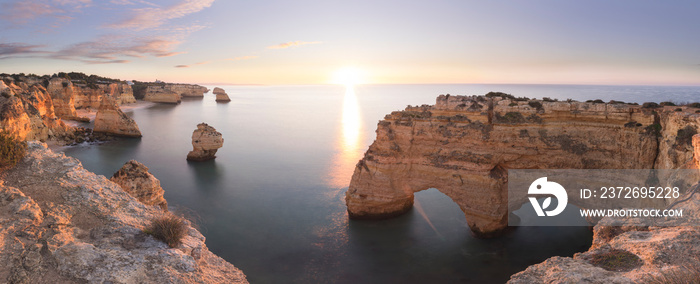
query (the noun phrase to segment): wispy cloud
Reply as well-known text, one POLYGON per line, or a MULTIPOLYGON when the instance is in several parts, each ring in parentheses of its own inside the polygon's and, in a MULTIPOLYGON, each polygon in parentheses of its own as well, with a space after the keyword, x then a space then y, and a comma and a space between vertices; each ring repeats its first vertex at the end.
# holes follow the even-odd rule
POLYGON ((141 58, 149 56, 160 57, 167 57, 183 53, 172 51, 173 47, 181 43, 179 41, 166 39, 161 37, 135 37, 113 36, 103 36, 94 40, 79 43, 71 45, 59 51, 49 55, 49 58, 73 60, 77 60, 92 64, 101 63, 124 63, 129 62, 122 57, 128 57, 141 58))
POLYGON ((55 0, 49 1, 27 0, 9 1, 0 5, 2 9, 0 12, 0 20, 4 20, 17 25, 22 25, 34 20, 49 16, 64 22, 68 21, 73 18, 68 14, 79 13, 81 9, 92 4, 92 0, 55 0))
POLYGON ((107 25, 108 28, 142 30, 159 27, 169 20, 182 17, 202 10, 211 6, 214 0, 185 0, 168 7, 158 7, 134 9, 132 15, 128 18, 119 22, 107 25))
POLYGON ((212 62, 210 61, 202 61, 204 62, 200 62, 190 65, 176 65, 175 68, 188 68, 193 66, 202 65, 208 64, 212 62))
POLYGON ((242 57, 228 58, 224 60, 231 61, 248 60, 258 58, 258 56, 240 56, 242 57))
POLYGON ((38 50, 40 48, 44 48, 44 45, 33 45, 22 43, 0 43, 0 59, 4 59, 30 56, 34 55, 47 53, 46 51, 38 50))
POLYGON ((310 42, 300 41, 294 41, 290 42, 287 42, 276 45, 266 47, 269 49, 283 49, 296 47, 304 45, 315 44, 320 44, 323 42, 317 41, 310 42))

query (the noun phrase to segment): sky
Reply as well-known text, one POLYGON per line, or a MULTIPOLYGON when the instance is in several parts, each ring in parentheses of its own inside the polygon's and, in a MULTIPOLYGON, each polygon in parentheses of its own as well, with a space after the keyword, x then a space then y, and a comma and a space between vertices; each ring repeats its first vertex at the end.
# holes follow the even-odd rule
POLYGON ((315 84, 338 83, 351 77, 354 83, 472 83, 650 85, 700 85, 700 1, 591 0, 587 1, 501 1, 435 0, 429 1, 355 0, 351 1, 189 0, 155 1, 129 0, 0 0, 0 73, 21 73, 49 74, 74 71, 128 80, 215 84, 315 84))

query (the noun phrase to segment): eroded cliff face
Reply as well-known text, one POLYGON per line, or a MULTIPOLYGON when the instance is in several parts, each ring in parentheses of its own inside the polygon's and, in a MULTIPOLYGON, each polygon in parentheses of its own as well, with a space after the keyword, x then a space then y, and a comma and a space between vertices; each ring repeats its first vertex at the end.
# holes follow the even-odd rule
MULTIPOLYGON (((682 226, 665 227, 661 226, 635 226, 634 218, 626 219, 627 226, 614 226, 616 219, 608 217, 601 220, 593 229, 594 233, 592 245, 588 251, 576 254, 572 257, 552 257, 543 262, 529 267, 525 270, 512 276, 508 283, 516 284, 525 283, 696 283, 700 274, 700 228, 696 226, 700 221, 700 195, 696 193, 677 204, 672 209, 682 209, 685 222, 682 226), (614 252, 618 257, 603 258, 614 252)), ((693 135, 692 142, 694 149, 691 153, 692 168, 700 168, 700 135, 693 135)))
POLYGON ((168 103, 177 104, 181 102, 181 95, 173 91, 166 89, 161 86, 148 86, 143 100, 148 101, 162 103, 168 103))
POLYGON ((104 96, 96 114, 93 131, 95 132, 106 133, 119 136, 130 137, 141 137, 142 135, 135 121, 121 110, 113 98, 106 96, 104 96))
POLYGON ((54 101, 54 106, 56 110, 56 115, 63 119, 80 120, 85 120, 77 116, 76 109, 89 108, 98 108, 104 96, 112 98, 118 105, 136 103, 131 86, 125 83, 99 83, 92 87, 74 84, 70 80, 62 78, 54 77, 49 80, 47 89, 54 101))
POLYGON ((188 223, 186 236, 180 246, 172 248, 142 231, 153 217, 164 214, 160 208, 143 204, 127 193, 118 185, 83 168, 78 160, 48 150, 43 143, 29 142, 27 156, 14 168, 6 172, 0 182, 0 239, 4 241, 0 249, 0 281, 14 283, 177 283, 247 283, 245 276, 239 269, 210 252, 205 244, 205 237, 188 223))
POLYGON ((42 85, 38 84, 29 85, 25 82, 16 82, 8 80, 6 85, 5 80, 0 80, 0 126, 4 130, 8 131, 23 140, 47 140, 56 136, 64 134, 69 128, 55 115, 52 98, 47 91, 42 85))
POLYGON ((164 86, 165 90, 168 90, 176 93, 183 97, 203 97, 205 93, 209 91, 207 88, 199 85, 189 84, 177 84, 169 83, 164 86))
POLYGON ((377 137, 355 169, 346 197, 349 216, 353 218, 383 218, 401 214, 412 208, 414 192, 434 187, 448 196, 460 206, 473 233, 483 237, 497 235, 507 227, 507 169, 623 169, 674 168, 687 167, 692 159, 692 148, 688 140, 679 138, 679 129, 699 128, 700 116, 692 111, 674 111, 670 109, 647 109, 627 104, 539 101, 517 101, 502 97, 466 96, 447 96, 441 95, 433 106, 409 107, 402 111, 394 112, 378 123, 377 137))

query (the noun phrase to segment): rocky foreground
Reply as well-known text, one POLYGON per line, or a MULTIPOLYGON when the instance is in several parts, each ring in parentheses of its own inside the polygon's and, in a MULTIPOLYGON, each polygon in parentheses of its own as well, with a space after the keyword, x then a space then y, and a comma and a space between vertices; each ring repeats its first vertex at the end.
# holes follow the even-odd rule
POLYGON ((78 160, 48 150, 45 144, 37 142, 29 142, 27 156, 14 168, 3 173, 0 183, 0 282, 21 283, 247 283, 245 275, 238 269, 208 250, 204 236, 188 223, 186 236, 180 246, 173 248, 145 233, 144 229, 153 217, 165 214, 159 204, 148 206, 143 204, 123 190, 119 185, 84 169, 78 160))

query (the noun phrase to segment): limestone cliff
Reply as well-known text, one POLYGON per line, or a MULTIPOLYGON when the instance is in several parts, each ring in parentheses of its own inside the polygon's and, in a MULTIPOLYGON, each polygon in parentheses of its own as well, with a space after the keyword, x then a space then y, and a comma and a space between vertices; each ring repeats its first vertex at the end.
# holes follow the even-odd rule
POLYGON ((65 133, 68 129, 64 123, 55 115, 52 98, 42 84, 34 84, 30 85, 26 82, 17 82, 9 78, 1 78, 0 83, 0 128, 9 131, 21 139, 28 140, 46 140, 65 133))
POLYGON ((209 91, 207 88, 199 85, 189 84, 181 84, 167 83, 164 87, 165 89, 176 93, 183 97, 203 97, 205 93, 209 91))
POLYGON ((589 103, 570 101, 528 101, 495 94, 491 96, 439 96, 434 106, 407 107, 404 111, 393 112, 378 123, 377 137, 356 166, 346 197, 349 216, 353 218, 384 218, 404 213, 412 207, 414 192, 436 187, 460 206, 473 233, 485 237, 496 235, 507 227, 507 169, 540 169, 551 168, 592 169, 678 168, 687 167, 693 150, 685 135, 700 126, 700 114, 695 114, 693 109, 652 109, 620 103, 589 103))
POLYGON ((186 236, 180 246, 173 248, 143 232, 152 217, 164 214, 160 208, 144 205, 126 192, 117 184, 85 170, 78 160, 48 150, 44 144, 30 141, 27 156, 14 168, 6 172, 0 184, 0 238, 4 242, 0 249, 0 282, 21 283, 247 283, 245 276, 241 271, 208 250, 204 236, 188 223, 186 236))
POLYGON ((215 101, 220 102, 227 102, 232 101, 224 90, 218 87, 215 87, 212 93, 216 95, 216 97, 215 101))
POLYGON ((94 132, 106 133, 118 136, 133 137, 140 137, 142 136, 137 124, 133 119, 125 114, 119 107, 113 98, 106 96, 102 98, 102 102, 99 107, 95 119, 94 128, 94 132))
POLYGON ((160 185, 160 181, 151 174, 146 166, 134 160, 130 160, 110 178, 110 181, 114 182, 120 186, 125 191, 137 199, 142 203, 146 205, 158 206, 165 211, 167 211, 167 201, 163 198, 164 190, 160 185))
POLYGON ((200 123, 194 131, 192 135, 192 142, 193 150, 188 153, 187 160, 194 161, 203 161, 213 159, 216 157, 215 155, 218 149, 222 147, 224 140, 221 133, 220 133, 214 128, 205 123, 200 123))
POLYGON ((77 116, 76 109, 87 108, 98 108, 103 97, 111 97, 118 105, 136 103, 131 86, 123 82, 115 83, 96 83, 89 86, 78 83, 74 83, 70 80, 58 77, 53 77, 48 82, 47 89, 54 101, 54 106, 56 109, 56 115, 64 119, 79 120, 85 120, 77 116))
POLYGON ((162 103, 170 103, 177 104, 181 102, 181 95, 173 91, 166 89, 161 86, 148 86, 143 100, 148 101, 162 103))
MULTIPOLYGON (((512 276, 508 283, 516 284, 527 283, 696 283, 700 274, 700 245, 700 230, 697 226, 700 221, 700 195, 693 194, 673 208, 683 210, 684 218, 688 220, 685 226, 662 227, 658 226, 611 226, 616 219, 607 217, 600 221, 594 228, 594 235, 592 245, 588 251, 576 254, 572 257, 553 257, 539 264, 533 265, 523 271, 512 276)), ((694 150, 691 154, 694 168, 700 167, 700 134, 692 137, 694 150)), ((634 219, 628 219, 626 223, 634 225, 634 219)))

